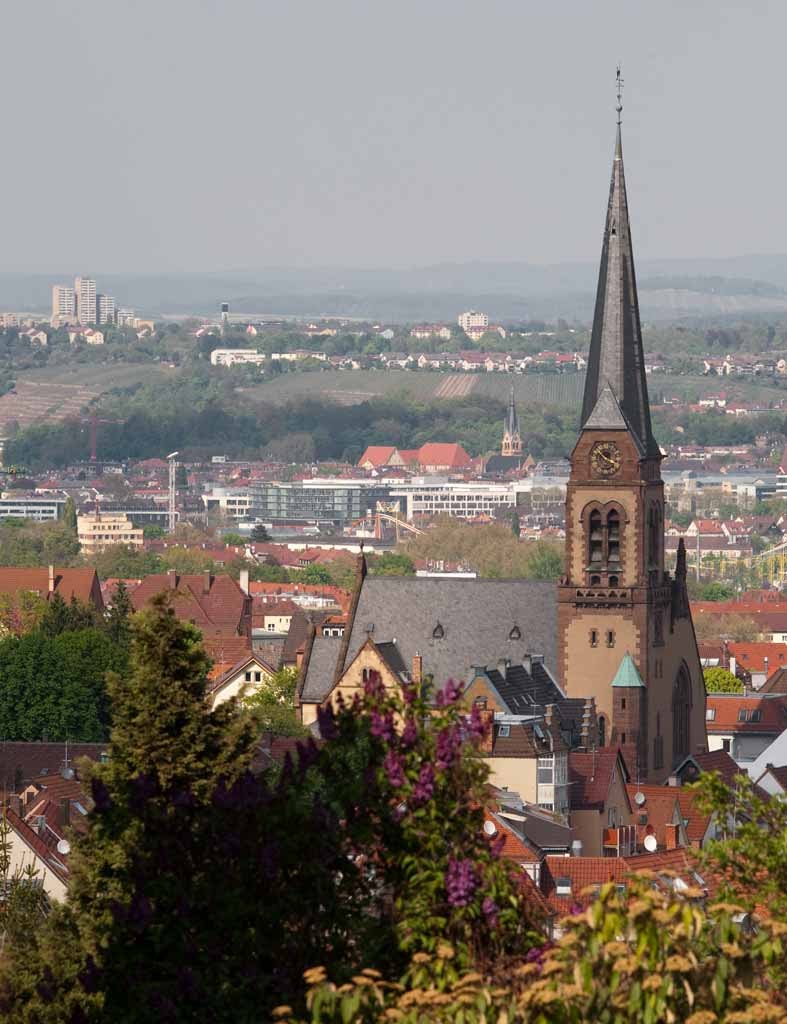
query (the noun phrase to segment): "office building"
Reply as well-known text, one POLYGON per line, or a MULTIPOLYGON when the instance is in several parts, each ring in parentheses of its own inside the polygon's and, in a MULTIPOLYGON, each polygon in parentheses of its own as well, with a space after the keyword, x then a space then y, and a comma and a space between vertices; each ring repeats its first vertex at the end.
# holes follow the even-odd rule
POLYGON ((96 324, 97 320, 96 291, 96 283, 93 279, 78 277, 75 280, 74 290, 76 302, 76 318, 78 323, 82 325, 96 324))
POLYGON ((78 516, 77 525, 78 538, 83 554, 89 556, 102 551, 109 547, 120 545, 141 549, 143 545, 143 529, 135 527, 129 518, 123 514, 92 513, 78 516))
POLYGON ((250 483, 249 490, 252 517, 267 522, 317 522, 330 524, 336 527, 343 527, 366 516, 368 510, 375 510, 378 501, 389 501, 390 488, 368 480, 328 479, 324 478, 286 483, 262 481, 250 483))

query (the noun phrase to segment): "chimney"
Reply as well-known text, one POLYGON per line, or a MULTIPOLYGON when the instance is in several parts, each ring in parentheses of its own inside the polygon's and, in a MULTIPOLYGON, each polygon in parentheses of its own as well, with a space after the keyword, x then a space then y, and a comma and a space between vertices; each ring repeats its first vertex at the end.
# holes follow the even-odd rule
POLYGON ((58 816, 58 824, 64 827, 70 826, 70 799, 61 799, 59 803, 58 816))
POLYGON ((240 571, 239 578, 239 585, 244 594, 249 595, 249 569, 244 569, 240 571))
POLYGON ((203 573, 203 594, 207 595, 210 593, 211 581, 211 573, 209 569, 205 569, 203 573))
POLYGON ((169 589, 174 591, 177 587, 177 573, 175 569, 169 569, 167 572, 169 589))
POLYGON ((8 808, 21 817, 23 816, 23 804, 22 799, 19 795, 13 794, 8 797, 8 808))
POLYGON ((581 839, 576 839, 572 841, 571 848, 571 857, 582 857, 583 851, 583 843, 581 839))
POLYGON ((522 665, 528 675, 532 674, 532 658, 530 654, 525 654, 522 659, 522 665))
POLYGON ((50 595, 54 593, 55 589, 55 567, 52 565, 48 565, 48 592, 50 595))
POLYGON ((729 661, 729 671, 734 675, 736 674, 737 664, 735 656, 730 656, 729 661))
POLYGON ((414 684, 419 685, 423 682, 423 657, 417 652, 412 659, 411 679, 414 684))
POLYGON ((678 847, 678 825, 673 823, 668 823, 665 827, 665 848, 667 851, 676 850, 678 847))

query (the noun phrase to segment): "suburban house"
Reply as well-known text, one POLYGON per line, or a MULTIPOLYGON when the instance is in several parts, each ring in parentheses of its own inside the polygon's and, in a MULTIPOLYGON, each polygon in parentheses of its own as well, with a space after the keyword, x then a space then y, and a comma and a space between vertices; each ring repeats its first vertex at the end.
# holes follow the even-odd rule
POLYGON ((619 856, 633 854, 636 850, 636 837, 632 808, 627 790, 630 775, 619 747, 608 747, 589 751, 572 751, 568 756, 570 814, 569 819, 574 839, 580 843, 582 857, 619 856))
POLYGON ((248 696, 262 688, 267 680, 273 676, 276 670, 257 653, 246 656, 232 666, 215 666, 210 675, 207 691, 207 697, 213 709, 231 698, 248 696))
POLYGON ((28 594, 47 600, 58 594, 67 604, 74 600, 87 604, 92 604, 99 612, 103 612, 104 606, 99 579, 94 568, 58 568, 50 566, 45 568, 0 567, 0 594, 9 598, 18 606, 20 594, 28 594))
POLYGON ((739 765, 754 761, 787 727, 787 696, 779 693, 734 694, 708 693, 706 707, 706 722, 709 751, 725 750, 739 765))
POLYGON ((252 601, 236 581, 227 574, 214 574, 207 570, 197 574, 179 574, 173 569, 166 573, 148 575, 129 596, 135 611, 141 610, 157 595, 164 592, 171 594, 173 611, 180 619, 197 627, 201 632, 206 651, 215 663, 229 667, 251 652, 251 623, 252 601))

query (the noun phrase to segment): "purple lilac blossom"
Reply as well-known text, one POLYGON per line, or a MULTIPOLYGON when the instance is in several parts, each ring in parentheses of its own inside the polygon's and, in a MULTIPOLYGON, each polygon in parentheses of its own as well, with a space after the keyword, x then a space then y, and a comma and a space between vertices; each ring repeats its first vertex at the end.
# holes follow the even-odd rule
POLYGON ((434 769, 432 765, 427 763, 423 765, 420 770, 418 779, 413 791, 413 803, 416 805, 424 803, 432 798, 434 790, 434 769))
POLYGON ((455 907, 465 907, 470 903, 478 885, 478 878, 472 861, 468 859, 458 860, 451 858, 448 863, 445 880, 448 902, 455 907))
POLYGON ((394 787, 400 787, 404 785, 405 780, 404 769, 404 765, 402 757, 393 751, 389 751, 386 756, 383 764, 389 783, 394 787))

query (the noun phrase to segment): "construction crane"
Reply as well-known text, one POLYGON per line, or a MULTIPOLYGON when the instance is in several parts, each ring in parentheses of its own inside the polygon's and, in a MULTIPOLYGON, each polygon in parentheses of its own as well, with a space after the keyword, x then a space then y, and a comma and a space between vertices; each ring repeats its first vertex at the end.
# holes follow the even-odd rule
POLYGON ((90 458, 90 462, 94 464, 97 462, 97 443, 98 425, 110 423, 115 421, 100 418, 94 413, 87 417, 83 418, 79 421, 84 425, 87 425, 89 432, 90 458))

